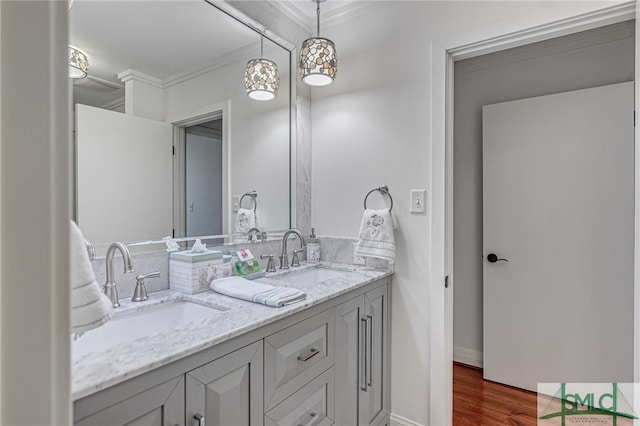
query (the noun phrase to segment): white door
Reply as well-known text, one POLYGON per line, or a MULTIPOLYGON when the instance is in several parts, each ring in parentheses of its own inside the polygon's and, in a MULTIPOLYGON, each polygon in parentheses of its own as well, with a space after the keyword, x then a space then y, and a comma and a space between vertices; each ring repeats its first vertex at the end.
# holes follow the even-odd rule
POLYGON ((484 265, 483 269, 484 303, 484 375, 486 379, 534 391, 538 382, 633 382, 633 313, 634 185, 633 86, 631 82, 484 106, 483 111, 483 201, 484 265), (492 254, 501 259, 492 263, 487 258, 492 254))
POLYGON ((173 129, 171 124, 83 105, 76 105, 77 175, 77 219, 85 237, 95 244, 102 244, 117 241, 126 242, 161 238, 172 234, 173 226, 173 162, 172 157, 173 129))

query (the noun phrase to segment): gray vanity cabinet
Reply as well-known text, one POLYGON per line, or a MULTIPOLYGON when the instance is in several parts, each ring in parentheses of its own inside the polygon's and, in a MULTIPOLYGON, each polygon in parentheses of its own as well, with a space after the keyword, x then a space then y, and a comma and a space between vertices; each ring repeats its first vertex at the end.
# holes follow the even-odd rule
POLYGON ((336 326, 335 330, 336 350, 335 376, 336 380, 336 424, 347 426, 364 426, 384 424, 389 411, 389 335, 389 303, 387 286, 382 286, 368 292, 362 296, 345 302, 336 308, 336 326))
POLYGON ((218 426, 241 425, 254 426, 263 425, 263 341, 258 341, 204 365, 186 374, 186 419, 189 426, 193 425, 202 426, 218 426))
POLYGON ((138 426, 257 426, 386 426, 389 421, 389 278, 383 278, 366 285, 222 343, 81 399, 74 403, 75 426, 119 425, 138 426))
POLYGON ((185 385, 184 376, 173 379, 126 399, 75 422, 74 426, 94 426, 98 425, 105 426, 185 426, 184 412, 185 408, 185 385))

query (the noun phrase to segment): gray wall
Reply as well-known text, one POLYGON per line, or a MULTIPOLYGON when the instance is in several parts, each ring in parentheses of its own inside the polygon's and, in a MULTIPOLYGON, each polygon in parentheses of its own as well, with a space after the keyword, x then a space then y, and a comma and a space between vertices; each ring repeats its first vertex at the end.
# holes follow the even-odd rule
POLYGON ((482 366, 482 273, 483 263, 482 240, 482 122, 481 109, 483 105, 628 81, 632 81, 634 74, 634 26, 630 21, 462 61, 455 63, 454 128, 454 323, 454 360, 482 366))

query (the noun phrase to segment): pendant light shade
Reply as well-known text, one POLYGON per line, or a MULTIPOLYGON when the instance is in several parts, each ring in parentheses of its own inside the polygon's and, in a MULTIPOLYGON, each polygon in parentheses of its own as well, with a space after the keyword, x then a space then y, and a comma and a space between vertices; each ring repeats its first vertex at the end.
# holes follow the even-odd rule
POLYGON ((279 87, 280 78, 277 66, 273 61, 262 58, 263 54, 263 39, 261 36, 261 58, 249 60, 245 70, 244 84, 248 95, 251 99, 262 101, 272 100, 276 97, 279 87))
POLYGON ((73 46, 69 46, 68 53, 68 67, 69 77, 73 79, 78 79, 86 77, 89 66, 88 60, 86 54, 73 46))
POLYGON ((317 3, 317 36, 308 39, 303 42, 300 54, 299 63, 299 69, 301 78, 304 83, 312 86, 325 86, 331 84, 335 79, 337 71, 337 54, 335 44, 330 40, 326 38, 320 37, 320 2, 326 0, 311 0, 317 3))

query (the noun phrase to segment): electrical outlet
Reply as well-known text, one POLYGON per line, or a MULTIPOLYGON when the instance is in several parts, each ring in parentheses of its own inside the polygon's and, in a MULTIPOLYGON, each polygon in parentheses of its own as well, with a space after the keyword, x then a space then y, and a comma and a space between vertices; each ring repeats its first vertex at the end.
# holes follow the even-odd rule
POLYGON ((356 247, 357 243, 353 243, 353 259, 352 263, 355 265, 365 266, 366 262, 366 258, 362 256, 357 255, 355 252, 356 247))
POLYGON ((240 202, 241 196, 239 195, 234 195, 232 198, 232 210, 233 212, 237 212, 239 210, 240 206, 240 202))
POLYGON ((426 189, 414 189, 410 191, 410 212, 417 214, 424 214, 426 211, 426 189))

